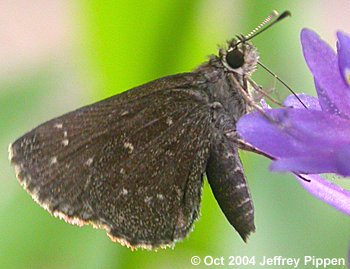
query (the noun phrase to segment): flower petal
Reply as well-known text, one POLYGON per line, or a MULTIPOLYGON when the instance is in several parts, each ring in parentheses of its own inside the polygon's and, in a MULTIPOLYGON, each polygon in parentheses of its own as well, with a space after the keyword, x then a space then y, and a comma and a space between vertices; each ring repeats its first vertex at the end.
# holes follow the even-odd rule
MULTIPOLYGON (((328 173, 335 173, 343 175, 342 169, 338 169, 339 165, 337 164, 337 160, 332 156, 335 154, 329 154, 326 153, 322 154, 318 154, 315 156, 310 155, 310 156, 295 157, 278 159, 271 164, 270 169, 273 171, 285 172, 290 171, 297 173, 303 173, 310 174, 321 173, 325 171, 328 173)), ((348 173, 344 176, 350 175, 349 171, 344 171, 348 173)))
MULTIPOLYGON (((257 148, 270 155, 274 157, 284 157, 289 156, 294 154, 296 150, 295 139, 287 135, 277 124, 273 124, 269 121, 262 115, 258 112, 254 112, 256 113, 251 113, 244 116, 239 120, 236 127, 239 134, 243 139, 257 148)), ((280 112, 280 110, 276 111, 275 109, 266 111, 270 117, 272 115, 277 117, 279 116, 275 114, 280 112)))
POLYGON ((302 93, 303 94, 297 94, 298 97, 303 103, 302 105, 301 102, 293 95, 289 95, 285 100, 282 104, 286 107, 295 108, 304 108, 304 107, 303 104, 304 104, 309 109, 317 110, 321 110, 318 99, 315 97, 307 95, 302 93))
POLYGON ((339 171, 335 173, 345 176, 350 176, 350 167, 349 163, 350 157, 350 144, 344 144, 342 148, 337 151, 335 156, 332 157, 334 158, 337 163, 337 171, 339 171))
POLYGON ((341 112, 350 117, 350 91, 347 84, 345 84, 339 70, 337 57, 335 53, 329 45, 319 38, 317 34, 310 30, 304 29, 301 33, 301 40, 305 59, 310 69, 314 76, 315 81, 320 104, 323 110, 330 113, 337 114, 341 112))
POLYGON ((297 176, 296 176, 302 186, 310 193, 319 199, 327 203, 343 213, 350 215, 350 192, 324 179, 318 175, 300 175, 304 178, 310 180, 310 182, 308 182, 297 176))
POLYGON ((345 83, 350 87, 350 36, 342 32, 338 32, 337 35, 338 41, 337 45, 338 59, 340 72, 345 83))
POLYGON ((237 130, 240 136, 246 141, 258 149, 278 159, 271 167, 275 170, 291 171, 307 173, 312 173, 335 172, 346 176, 350 175, 350 167, 347 162, 350 158, 350 147, 344 147, 344 145, 350 145, 350 120, 345 119, 322 111, 299 109, 282 108, 265 111, 270 119, 257 112, 246 115, 240 119, 237 125, 237 130))

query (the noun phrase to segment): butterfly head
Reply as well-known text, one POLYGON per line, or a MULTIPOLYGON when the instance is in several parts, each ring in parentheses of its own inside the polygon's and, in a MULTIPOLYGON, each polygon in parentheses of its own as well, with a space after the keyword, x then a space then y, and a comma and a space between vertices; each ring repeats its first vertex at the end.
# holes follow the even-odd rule
POLYGON ((240 75, 249 75, 256 70, 257 62, 258 64, 259 56, 257 50, 252 44, 243 40, 238 39, 234 39, 228 42, 228 49, 220 49, 219 54, 222 63, 227 70, 227 71, 236 73, 240 75))
POLYGON ((274 10, 267 18, 250 33, 244 36, 237 36, 237 39, 234 39, 228 42, 228 50, 222 49, 218 52, 222 62, 222 63, 227 70, 243 76, 248 75, 255 71, 259 58, 256 48, 250 43, 248 41, 267 30, 276 23, 287 17, 291 15, 290 11, 286 11, 281 14, 274 10))

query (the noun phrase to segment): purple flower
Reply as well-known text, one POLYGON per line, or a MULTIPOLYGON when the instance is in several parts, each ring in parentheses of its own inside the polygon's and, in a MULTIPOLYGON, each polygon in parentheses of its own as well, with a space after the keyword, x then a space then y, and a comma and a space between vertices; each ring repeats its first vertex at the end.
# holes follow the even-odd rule
POLYGON ((314 174, 327 173, 334 173, 344 176, 350 176, 350 36, 338 31, 337 54, 311 30, 305 29, 301 33, 301 41, 305 59, 313 75, 318 98, 303 94, 297 95, 307 107, 306 110, 294 96, 289 97, 283 102, 284 108, 274 109, 264 109, 268 117, 256 112, 246 115, 238 122, 237 129, 241 137, 247 142, 274 159, 270 169, 277 171, 290 171, 312 181, 301 180, 302 185, 313 195, 335 207, 345 213, 350 214, 350 192, 339 187, 314 174))

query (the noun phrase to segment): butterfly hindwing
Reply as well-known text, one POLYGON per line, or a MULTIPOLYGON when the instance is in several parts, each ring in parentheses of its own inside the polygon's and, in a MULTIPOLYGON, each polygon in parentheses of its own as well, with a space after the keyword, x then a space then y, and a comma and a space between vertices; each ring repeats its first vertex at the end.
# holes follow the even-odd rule
MULTIPOLYGON (((101 218, 112 227, 110 235, 116 238, 123 238, 132 244, 157 245, 169 244, 175 240, 183 238, 188 232, 194 220, 198 214, 203 174, 208 156, 209 140, 208 117, 201 108, 190 109, 178 122, 174 117, 174 125, 167 130, 171 135, 164 133, 146 145, 137 145, 130 142, 134 150, 129 152, 131 157, 120 163, 113 160, 104 161, 103 159, 95 165, 95 173, 97 179, 91 183, 91 194, 93 198, 93 206, 101 218), (199 127, 204 129, 200 135, 194 129, 199 127), (120 179, 114 180, 115 175, 120 179), (106 197, 105 192, 110 192, 106 197), (104 180, 105 184, 101 184, 104 180)), ((117 159, 113 146, 104 148, 109 152, 108 156, 117 159)))

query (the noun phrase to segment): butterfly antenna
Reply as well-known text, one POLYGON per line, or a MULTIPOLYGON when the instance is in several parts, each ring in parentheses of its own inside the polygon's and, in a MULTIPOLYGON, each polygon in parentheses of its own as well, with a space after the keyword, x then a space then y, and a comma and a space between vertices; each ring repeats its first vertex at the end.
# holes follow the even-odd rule
POLYGON ((306 105, 304 104, 300 98, 293 89, 289 86, 273 72, 266 66, 259 61, 258 64, 269 73, 278 81, 288 89, 302 105, 307 109, 308 109, 306 105))
POLYGON ((248 34, 244 36, 244 40, 241 40, 244 42, 249 40, 255 37, 268 29, 278 22, 285 18, 289 16, 291 16, 291 14, 289 11, 285 11, 281 14, 279 14, 275 9, 268 17, 264 19, 262 23, 259 25, 253 30, 248 34))
POLYGON ((278 16, 278 13, 275 9, 268 17, 263 20, 263 22, 254 29, 248 34, 245 36, 245 40, 248 40, 263 27, 270 22, 270 21, 278 16))

